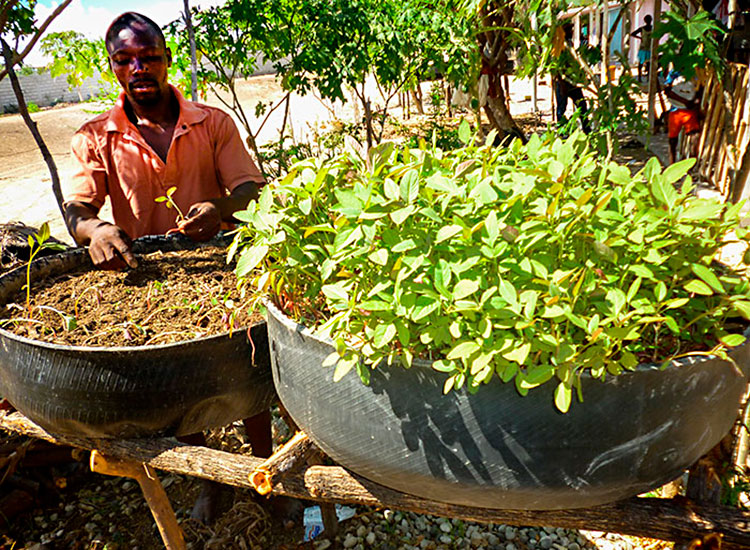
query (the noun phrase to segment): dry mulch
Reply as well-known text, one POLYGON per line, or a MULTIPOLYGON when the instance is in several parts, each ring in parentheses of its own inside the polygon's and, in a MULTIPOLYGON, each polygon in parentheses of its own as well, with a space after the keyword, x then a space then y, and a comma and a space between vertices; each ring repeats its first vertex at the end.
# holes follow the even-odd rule
POLYGON ((18 296, 0 312, 3 327, 21 336, 62 345, 105 347, 162 344, 215 334, 246 326, 260 317, 252 317, 242 305, 237 279, 226 261, 226 249, 212 245, 189 250, 154 252, 140 256, 138 268, 121 271, 88 270, 69 273, 43 282, 35 287, 33 281, 31 300, 27 307, 25 292, 18 296))

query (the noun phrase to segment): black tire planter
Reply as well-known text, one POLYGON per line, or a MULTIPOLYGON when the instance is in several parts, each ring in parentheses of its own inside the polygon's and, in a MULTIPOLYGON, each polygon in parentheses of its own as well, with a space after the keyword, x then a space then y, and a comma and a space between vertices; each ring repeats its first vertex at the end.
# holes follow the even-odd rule
MULTIPOLYGON (((31 420, 50 432, 89 437, 137 437, 183 435, 221 426, 266 410, 276 398, 271 374, 266 325, 262 323, 217 335, 168 344, 125 347, 81 347, 56 345, 20 337, 0 328, 0 395, 31 420)), ((32 262, 32 282, 91 265, 87 250, 79 248, 32 262)), ((187 248, 195 245, 184 239, 144 238, 135 242, 134 250, 139 253, 187 248)), ((25 266, 0 276, 0 300, 4 303, 17 294, 26 282, 25 266)))
POLYGON ((583 384, 584 403, 574 402, 566 415, 558 412, 553 405, 552 388, 538 388, 522 398, 513 385, 496 380, 472 395, 464 391, 442 395, 442 375, 425 363, 410 368, 379 368, 373 371, 369 386, 364 385, 353 371, 336 383, 332 382, 332 368, 322 368, 322 362, 334 349, 331 343, 315 336, 269 304, 267 317, 274 380, 282 404, 302 430, 335 461, 359 475, 393 489, 446 503, 486 508, 527 510, 564 509, 593 506, 637 495, 676 478, 731 431, 746 384, 750 345, 739 346, 731 354, 745 372, 739 373, 731 363, 715 358, 679 361, 662 371, 655 365, 640 365, 637 370, 602 382, 589 378, 583 384))

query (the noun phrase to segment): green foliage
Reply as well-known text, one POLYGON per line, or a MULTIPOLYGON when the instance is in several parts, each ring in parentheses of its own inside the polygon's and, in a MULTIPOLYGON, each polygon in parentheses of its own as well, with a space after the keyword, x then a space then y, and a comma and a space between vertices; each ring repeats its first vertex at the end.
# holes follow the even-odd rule
POLYGON ((40 111, 40 108, 36 103, 30 102, 28 103, 27 104, 27 109, 29 113, 36 113, 40 111))
POLYGON ((44 222, 39 229, 37 233, 28 236, 29 252, 29 257, 26 268, 26 303, 27 311, 31 311, 30 301, 31 283, 31 265, 35 257, 44 249, 59 250, 63 250, 64 246, 54 242, 48 242, 50 237, 50 232, 48 223, 44 222))
POLYGON ((729 228, 748 240, 748 231, 737 229, 741 205, 725 205, 691 195, 692 183, 686 174, 693 161, 680 162, 661 171, 655 158, 633 177, 626 166, 601 161, 577 132, 567 140, 532 137, 525 147, 515 140, 508 149, 493 146, 494 132, 482 146, 475 146, 467 124, 458 129, 466 147, 448 152, 430 148, 399 149, 387 141, 364 155, 353 149, 332 160, 307 159, 294 166, 286 177, 265 187, 259 200, 235 216, 248 224, 239 229, 229 255, 239 254, 236 273, 256 296, 270 296, 284 311, 336 341, 334 381, 354 368, 366 382, 370 370, 382 362, 409 365, 417 358, 432 359, 434 368, 445 373, 445 392, 463 387, 472 392, 495 376, 514 383, 521 394, 546 383, 555 385, 554 402, 561 411, 567 410, 585 372, 599 379, 633 369, 643 360, 661 361, 698 348, 724 355, 724 347, 738 345, 744 337, 723 333, 724 319, 734 315, 750 316, 750 284, 713 262, 729 228))
POLYGON ((172 186, 166 190, 166 194, 158 197, 154 199, 155 202, 160 203, 164 202, 168 209, 174 208, 177 213, 177 221, 178 223, 186 219, 183 213, 179 207, 175 202, 172 197, 177 188, 176 186, 172 186))
MULTIPOLYGON (((273 62, 283 89, 303 94, 315 87, 324 98, 346 102, 345 88, 353 88, 363 106, 370 101, 362 88, 367 76, 373 75, 389 100, 398 90, 414 87, 418 79, 430 70, 438 71, 458 80, 470 71, 476 58, 476 49, 466 22, 452 6, 454 0, 441 0, 437 2, 381 0, 231 0, 224 5, 194 12, 196 48, 211 65, 200 69, 199 79, 229 91, 234 79, 248 76, 255 71, 259 60, 273 62)), ((182 56, 187 50, 187 35, 178 20, 170 26, 168 32, 182 56)))
POLYGON ((666 40, 659 44, 659 64, 666 69, 671 67, 687 79, 693 78, 697 68, 703 68, 712 67, 719 75, 723 74, 726 62, 722 53, 720 43, 725 32, 720 23, 715 20, 711 14, 704 10, 701 10, 688 19, 675 11, 668 11, 662 14, 662 19, 654 30, 654 38, 659 39, 666 35, 666 40))
POLYGON ((50 74, 54 77, 65 75, 68 84, 71 88, 82 85, 85 80, 94 76, 99 73, 103 81, 111 85, 117 84, 109 68, 108 56, 103 39, 93 40, 88 39, 83 35, 74 31, 50 33, 41 40, 41 52, 53 59, 49 65, 50 74))

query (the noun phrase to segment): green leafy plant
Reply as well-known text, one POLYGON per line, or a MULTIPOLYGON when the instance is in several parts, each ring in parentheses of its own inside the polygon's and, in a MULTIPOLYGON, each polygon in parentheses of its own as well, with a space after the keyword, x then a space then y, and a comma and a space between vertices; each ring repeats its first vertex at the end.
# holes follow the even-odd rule
POLYGON ((177 213, 177 221, 178 223, 186 219, 183 213, 179 207, 175 202, 172 197, 176 190, 176 186, 171 186, 173 187, 168 188, 165 195, 155 198, 154 201, 158 203, 165 202, 167 209, 174 208, 177 213))
POLYGON ((366 382, 371 369, 383 364, 409 366, 418 358, 431 360, 433 368, 445 374, 444 392, 464 387, 473 392, 496 376, 507 382, 513 381, 521 394, 546 383, 554 384, 554 405, 567 412, 575 392, 581 400, 581 379, 585 374, 600 379, 634 369, 641 362, 661 362, 692 353, 726 356, 726 348, 740 344, 745 337, 724 330, 729 317, 750 317, 750 284, 714 261, 730 229, 746 241, 749 233, 738 225, 740 206, 694 197, 688 172, 692 159, 661 169, 655 158, 633 177, 627 167, 600 159, 579 132, 566 139, 533 136, 525 146, 516 140, 507 148, 493 147, 494 132, 479 146, 464 124, 458 131, 466 146, 449 152, 435 148, 399 149, 387 142, 362 155, 353 149, 330 161, 307 159, 294 166, 286 177, 265 187, 259 199, 236 216, 248 224, 239 228, 229 255, 240 254, 236 270, 255 300, 269 296, 285 313, 336 342, 334 381, 355 369, 366 382))
POLYGON ((659 39, 666 35, 664 42, 659 44, 659 64, 666 69, 671 67, 687 79, 691 79, 696 73, 696 69, 711 67, 721 76, 726 65, 726 61, 722 52, 721 42, 725 31, 720 23, 716 21, 712 14, 704 10, 700 10, 691 17, 684 16, 678 12, 670 10, 664 13, 661 22, 654 28, 654 39, 659 39))
POLYGON ((41 251, 46 249, 55 250, 62 250, 66 247, 58 243, 48 241, 51 235, 48 223, 44 222, 36 233, 28 236, 29 252, 29 257, 26 266, 26 283, 25 287, 26 293, 26 306, 27 312, 31 313, 31 265, 34 259, 41 251))

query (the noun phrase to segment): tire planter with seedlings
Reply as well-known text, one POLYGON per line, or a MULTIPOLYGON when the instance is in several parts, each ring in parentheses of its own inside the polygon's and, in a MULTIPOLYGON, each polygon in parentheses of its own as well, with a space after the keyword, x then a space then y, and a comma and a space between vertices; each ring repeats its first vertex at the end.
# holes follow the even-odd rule
MULTIPOLYGON (((272 382, 265 323, 261 323, 216 335, 162 345, 147 345, 128 347, 86 347, 57 345, 18 336, 0 328, 0 395, 31 420, 50 432, 91 437, 137 437, 183 435, 221 426, 266 410, 276 397, 272 382)), ((31 264, 32 282, 91 265, 87 250, 72 249, 61 254, 37 259, 31 264)), ((143 238, 136 241, 134 251, 139 253, 186 248, 194 245, 182 239, 143 238)), ((25 265, 0 277, 0 301, 6 302, 18 293, 26 282, 25 265)))

